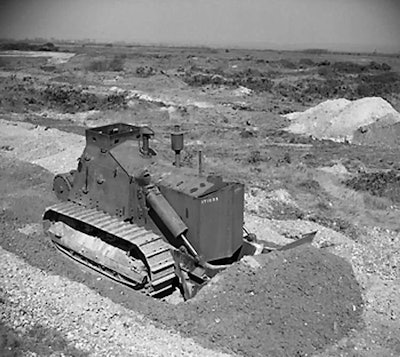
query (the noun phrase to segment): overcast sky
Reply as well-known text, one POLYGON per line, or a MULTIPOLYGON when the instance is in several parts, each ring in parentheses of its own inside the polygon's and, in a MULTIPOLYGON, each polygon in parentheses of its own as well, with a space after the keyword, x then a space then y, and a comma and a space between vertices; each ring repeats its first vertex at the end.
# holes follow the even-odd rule
POLYGON ((101 41, 123 41, 146 44, 189 45, 201 45, 256 48, 308 48, 313 47, 343 50, 400 52, 400 0, 0 0, 0 38, 15 38, 19 39, 39 37, 61 39, 91 39, 101 41))

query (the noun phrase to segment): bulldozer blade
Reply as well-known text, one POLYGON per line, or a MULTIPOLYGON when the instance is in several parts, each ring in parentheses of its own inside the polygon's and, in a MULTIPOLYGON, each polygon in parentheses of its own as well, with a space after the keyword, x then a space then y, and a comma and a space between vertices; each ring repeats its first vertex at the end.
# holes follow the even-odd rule
POLYGON ((283 251, 295 248, 304 244, 307 244, 312 243, 313 239, 314 239, 316 234, 317 234, 317 231, 312 231, 314 232, 307 233, 302 235, 302 238, 299 239, 286 245, 280 247, 275 250, 282 251, 283 251))

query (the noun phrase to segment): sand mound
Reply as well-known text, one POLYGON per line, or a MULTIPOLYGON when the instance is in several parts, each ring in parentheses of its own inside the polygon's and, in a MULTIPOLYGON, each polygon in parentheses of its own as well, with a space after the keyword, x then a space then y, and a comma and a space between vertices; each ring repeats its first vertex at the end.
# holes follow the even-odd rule
POLYGON ((355 132, 353 136, 353 144, 374 146, 391 147, 400 147, 400 123, 397 119, 397 116, 390 114, 372 124, 358 128, 355 132))
POLYGON ((212 280, 209 285, 203 288, 195 298, 179 308, 174 317, 178 328, 187 333, 202 336, 231 348, 234 352, 244 353, 248 356, 306 356, 323 349, 346 335, 352 328, 356 328, 362 313, 362 300, 359 286, 355 279, 350 264, 341 258, 310 246, 303 246, 292 250, 253 257, 254 264, 247 264, 242 261, 216 276, 217 281, 212 280), (188 318, 193 313, 197 314, 195 319, 188 318))
POLYGON ((353 142, 355 132, 359 129, 378 122, 386 123, 386 125, 400 122, 400 114, 386 101, 379 97, 370 97, 352 101, 344 99, 329 100, 318 105, 303 112, 292 113, 284 116, 292 121, 292 124, 286 129, 293 133, 311 135, 320 139, 328 139, 343 142, 353 142))

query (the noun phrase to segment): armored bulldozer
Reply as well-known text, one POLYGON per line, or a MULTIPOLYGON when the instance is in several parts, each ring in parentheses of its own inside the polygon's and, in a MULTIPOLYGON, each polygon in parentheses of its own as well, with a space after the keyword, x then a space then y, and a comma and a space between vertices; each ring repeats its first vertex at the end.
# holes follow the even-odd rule
MULTIPOLYGON (((149 145, 154 133, 148 126, 139 126, 117 123, 86 130, 86 146, 78 162, 77 169, 70 172, 56 175, 52 188, 61 202, 46 209, 43 217, 45 230, 58 249, 73 259, 119 282, 153 296, 162 296, 179 287, 186 299, 193 297, 200 288, 217 273, 245 255, 257 254, 267 250, 243 227, 244 197, 244 185, 236 182, 226 182, 220 176, 204 174, 200 159, 198 171, 181 165, 181 152, 184 146, 184 135, 177 126, 171 134, 171 147, 176 157, 169 162, 163 161, 149 145)), ((309 235, 293 245, 310 241, 313 235, 309 235)), ((282 248, 290 248, 293 244, 282 248)))

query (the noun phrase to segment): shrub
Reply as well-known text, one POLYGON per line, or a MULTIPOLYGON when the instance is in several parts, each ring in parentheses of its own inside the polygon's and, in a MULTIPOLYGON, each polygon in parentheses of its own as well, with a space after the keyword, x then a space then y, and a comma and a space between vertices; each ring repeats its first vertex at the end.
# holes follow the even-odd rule
POLYGON ((332 66, 335 71, 340 73, 353 74, 353 73, 357 74, 361 73, 365 71, 367 67, 364 66, 350 61, 345 61, 343 62, 335 62, 332 66))
POLYGON ((152 67, 150 66, 140 66, 136 68, 136 73, 139 77, 144 78, 146 78, 156 74, 156 70, 152 67))
POLYGON ((114 56, 113 58, 109 59, 99 59, 91 61, 87 66, 86 69, 90 71, 97 72, 102 72, 106 71, 119 72, 124 70, 124 61, 122 57, 118 56, 114 56))
POLYGON ((299 65, 302 66, 313 66, 315 65, 314 61, 308 58, 301 58, 299 61, 299 65))
POLYGON ((122 57, 116 56, 110 61, 109 66, 109 70, 112 71, 123 71, 124 69, 124 61, 122 57))
POLYGON ((250 164, 257 164, 264 160, 262 160, 260 151, 256 150, 252 151, 251 150, 249 157, 248 155, 247 162, 250 164))

